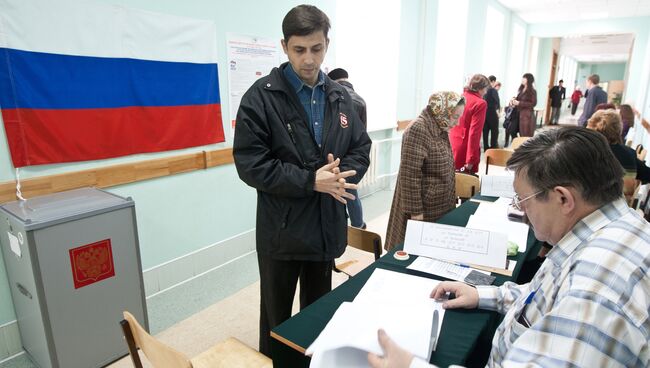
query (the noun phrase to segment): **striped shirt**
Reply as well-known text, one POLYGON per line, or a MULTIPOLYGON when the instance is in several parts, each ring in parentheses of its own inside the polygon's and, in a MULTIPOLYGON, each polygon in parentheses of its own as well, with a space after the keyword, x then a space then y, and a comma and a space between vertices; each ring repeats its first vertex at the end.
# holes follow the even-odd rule
MULTIPOLYGON (((488 363, 488 367, 556 367, 560 366, 581 367, 648 367, 650 363, 650 350, 648 342, 650 335, 650 224, 628 207, 622 198, 600 208, 579 221, 556 245, 530 283, 521 285, 508 282, 500 287, 478 287, 479 308, 495 310, 506 314, 495 334, 491 353, 488 363), (521 324, 523 316, 530 323, 530 327, 521 324), (530 296, 530 304, 524 304, 530 296)), ((420 366, 415 362, 410 367, 420 366)))

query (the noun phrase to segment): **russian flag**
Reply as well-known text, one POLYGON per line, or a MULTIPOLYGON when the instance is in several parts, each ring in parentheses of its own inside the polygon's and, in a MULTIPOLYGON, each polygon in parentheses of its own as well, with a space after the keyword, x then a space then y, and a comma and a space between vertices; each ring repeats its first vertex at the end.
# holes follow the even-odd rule
POLYGON ((216 46, 216 27, 213 22, 161 14, 84 0, 0 0, 0 107, 14 167, 107 158, 139 153, 163 151, 224 142, 219 91, 216 46))

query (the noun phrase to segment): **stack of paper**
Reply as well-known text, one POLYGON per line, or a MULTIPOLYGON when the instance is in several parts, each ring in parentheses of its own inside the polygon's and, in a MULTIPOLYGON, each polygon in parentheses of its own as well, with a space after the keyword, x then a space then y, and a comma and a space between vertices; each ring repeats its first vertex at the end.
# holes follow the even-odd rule
POLYGON ((339 308, 325 328, 311 346, 307 349, 306 354, 312 356, 310 367, 368 367, 367 352, 383 355, 377 336, 377 331, 382 327, 396 343, 420 358, 429 360, 431 352, 435 347, 444 315, 441 304, 430 298, 430 293, 440 281, 380 269, 376 269, 363 288, 352 303, 343 303, 339 308))
POLYGON ((499 175, 485 175, 481 177, 481 185, 480 194, 484 196, 504 197, 511 198, 515 195, 513 184, 514 179, 514 175, 510 172, 506 171, 505 174, 499 175))
POLYGON ((466 226, 468 228, 490 231, 494 232, 495 230, 506 235, 508 241, 518 245, 519 252, 525 252, 527 245, 527 241, 529 230, 529 226, 523 223, 508 220, 507 214, 510 203, 510 199, 506 198, 500 198, 492 203, 481 203, 474 214, 470 217, 466 226))

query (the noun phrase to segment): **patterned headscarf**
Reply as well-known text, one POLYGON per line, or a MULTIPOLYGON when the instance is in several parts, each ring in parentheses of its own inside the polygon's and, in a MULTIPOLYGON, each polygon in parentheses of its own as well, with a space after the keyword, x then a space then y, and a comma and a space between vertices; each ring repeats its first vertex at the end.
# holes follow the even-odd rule
POLYGON ((448 127, 453 124, 451 122, 454 111, 459 105, 464 105, 465 101, 463 96, 455 92, 447 91, 438 92, 431 95, 428 102, 428 109, 432 114, 435 122, 442 128, 448 127))

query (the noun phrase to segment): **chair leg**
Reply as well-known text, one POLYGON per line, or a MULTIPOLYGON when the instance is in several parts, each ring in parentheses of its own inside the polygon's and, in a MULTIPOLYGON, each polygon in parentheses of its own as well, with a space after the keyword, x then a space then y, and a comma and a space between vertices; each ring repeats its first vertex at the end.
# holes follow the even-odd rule
POLYGON ((375 261, 379 259, 381 256, 381 243, 379 240, 375 239, 373 243, 374 249, 374 251, 375 261))
POLYGON ((129 353, 133 362, 134 368, 143 368, 142 362, 141 362, 132 332, 129 323, 125 320, 121 320, 120 323, 122 330, 128 346, 129 353))

